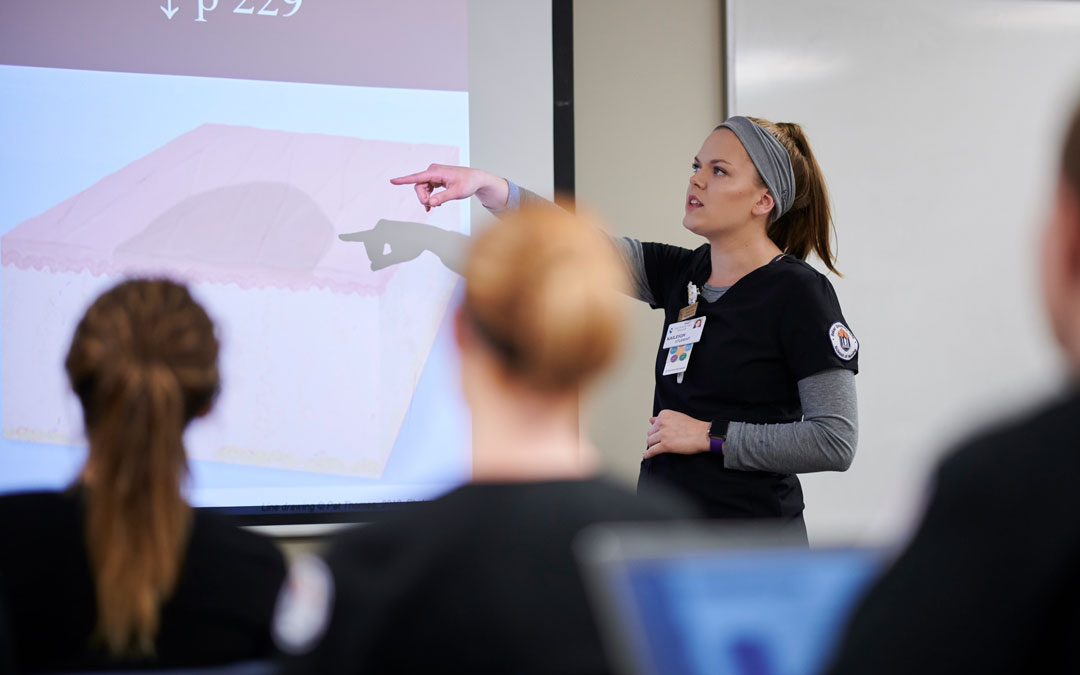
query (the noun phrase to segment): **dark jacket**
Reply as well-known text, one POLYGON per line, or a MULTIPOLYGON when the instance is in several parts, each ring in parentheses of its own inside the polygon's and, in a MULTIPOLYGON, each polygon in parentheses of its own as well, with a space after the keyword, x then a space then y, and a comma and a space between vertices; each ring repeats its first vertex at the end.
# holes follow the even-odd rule
POLYGON ((877 583, 856 612, 830 672, 835 675, 909 673, 1080 673, 1080 510, 1080 390, 1075 389, 1066 396, 1018 422, 978 437, 947 458, 939 469, 931 501, 916 535, 888 573, 877 583))
POLYGON ((271 651, 270 625, 277 595, 285 575, 285 560, 271 541, 237 528, 212 515, 196 511, 177 586, 171 598, 163 605, 155 658, 136 662, 114 659, 92 640, 97 612, 94 583, 85 544, 85 515, 81 491, 72 490, 62 493, 28 493, 0 497, 0 596, 4 601, 16 669, 21 672, 138 666, 196 666, 270 657, 271 651))

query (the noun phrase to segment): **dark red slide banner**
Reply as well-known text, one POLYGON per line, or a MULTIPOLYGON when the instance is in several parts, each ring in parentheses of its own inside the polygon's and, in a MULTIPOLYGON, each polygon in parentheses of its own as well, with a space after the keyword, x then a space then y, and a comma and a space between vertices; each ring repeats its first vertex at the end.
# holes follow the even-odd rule
POLYGON ((434 90, 466 91, 468 82, 466 0, 3 0, 0 4, 0 64, 79 69, 434 90))

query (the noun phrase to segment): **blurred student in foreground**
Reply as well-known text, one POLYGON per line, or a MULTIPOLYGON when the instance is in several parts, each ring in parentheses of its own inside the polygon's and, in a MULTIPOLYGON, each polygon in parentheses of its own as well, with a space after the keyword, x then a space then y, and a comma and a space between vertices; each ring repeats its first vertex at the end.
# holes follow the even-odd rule
POLYGON ((292 666, 296 671, 318 673, 405 672, 595 673, 608 671, 571 550, 571 540, 584 527, 597 521, 654 519, 689 515, 680 504, 639 499, 630 491, 595 476, 598 458, 578 430, 579 393, 612 363, 623 336, 620 300, 612 289, 628 282, 614 247, 598 228, 554 208, 520 212, 494 225, 475 239, 465 267, 466 294, 455 321, 464 393, 472 411, 473 482, 431 502, 414 506, 339 539, 323 562, 312 558, 295 564, 279 607, 274 629, 281 648, 304 657, 292 666))
POLYGON ((1055 200, 1044 238, 1042 254, 1043 295, 1050 322, 1070 366, 1070 387, 1058 398, 1014 423, 984 433, 952 454, 938 470, 935 490, 919 529, 905 551, 856 611, 831 672, 836 674, 859 673, 1080 673, 1080 466, 1080 235, 1080 109, 1076 111, 1067 135, 1055 200))
POLYGON ((270 622, 277 591, 285 575, 284 559, 271 542, 191 509, 180 493, 187 463, 181 435, 190 420, 209 411, 218 388, 218 344, 210 318, 183 287, 169 281, 127 281, 98 297, 78 325, 65 363, 70 382, 82 406, 89 449, 87 460, 76 482, 64 492, 27 493, 0 498, 0 593, 5 602, 16 671, 78 670, 138 666, 197 666, 268 657, 271 653, 270 622))

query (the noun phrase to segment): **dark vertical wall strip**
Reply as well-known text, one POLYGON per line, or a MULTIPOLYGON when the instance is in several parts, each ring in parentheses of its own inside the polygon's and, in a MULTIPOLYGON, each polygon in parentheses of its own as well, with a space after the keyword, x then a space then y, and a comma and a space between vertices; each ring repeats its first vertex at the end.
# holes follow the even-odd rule
POLYGON ((574 120, 573 41, 573 0, 552 0, 552 26, 553 86, 554 186, 558 201, 565 207, 572 208, 574 203, 575 183, 574 120))
POLYGON ((720 0, 719 23, 720 54, 721 58, 720 71, 723 75, 724 81, 720 89, 721 98, 720 105, 724 120, 733 115, 729 93, 729 86, 731 82, 732 72, 728 70, 728 50, 730 37, 728 33, 728 24, 729 2, 725 0, 720 0))

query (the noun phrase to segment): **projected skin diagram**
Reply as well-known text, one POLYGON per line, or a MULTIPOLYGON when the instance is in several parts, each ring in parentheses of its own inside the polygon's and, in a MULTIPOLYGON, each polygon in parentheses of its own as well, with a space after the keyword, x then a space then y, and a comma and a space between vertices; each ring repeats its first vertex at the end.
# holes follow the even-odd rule
POLYGON ((430 162, 457 163, 458 148, 207 124, 180 136, 17 227, 2 238, 3 310, 3 434, 10 439, 79 444, 81 423, 64 378, 62 362, 77 319, 96 295, 127 274, 165 276, 187 282, 216 322, 221 340, 222 391, 212 416, 191 429, 186 441, 191 458, 360 476, 378 476, 383 471, 458 278, 434 256, 422 256, 408 263, 374 270, 365 247, 340 241, 338 235, 372 227, 382 218, 416 221, 452 232, 463 230, 457 204, 425 213, 410 192, 396 189, 385 179, 430 162))

